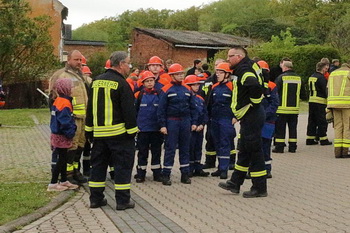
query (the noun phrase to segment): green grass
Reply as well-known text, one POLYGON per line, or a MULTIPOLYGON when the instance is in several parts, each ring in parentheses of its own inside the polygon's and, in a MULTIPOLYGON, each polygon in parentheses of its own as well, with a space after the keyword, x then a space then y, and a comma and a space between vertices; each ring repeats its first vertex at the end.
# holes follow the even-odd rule
POLYGON ((0 183, 0 225, 9 222, 22 216, 28 214, 45 205, 56 195, 56 193, 46 192, 47 184, 29 183, 0 183))
POLYGON ((11 126, 33 126, 36 124, 35 123, 32 117, 33 115, 38 120, 39 124, 49 124, 50 118, 50 113, 48 108, 43 108, 41 109, 15 109, 5 110, 1 109, 0 112, 0 122, 2 125, 11 126))

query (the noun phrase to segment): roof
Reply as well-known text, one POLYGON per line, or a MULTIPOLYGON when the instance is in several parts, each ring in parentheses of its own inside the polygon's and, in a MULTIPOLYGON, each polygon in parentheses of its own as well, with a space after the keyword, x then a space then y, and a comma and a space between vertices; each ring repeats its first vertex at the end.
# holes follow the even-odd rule
POLYGON ((155 38, 162 39, 173 44, 176 47, 196 48, 219 49, 226 49, 231 47, 235 45, 240 45, 245 47, 252 44, 252 40, 248 38, 240 37, 232 35, 221 33, 210 32, 188 31, 177 30, 161 29, 137 28, 134 29, 138 31, 149 35, 155 38))
POLYGON ((78 45, 95 46, 104 46, 108 43, 107 42, 103 41, 98 41, 82 40, 69 40, 65 39, 64 42, 65 45, 78 45))

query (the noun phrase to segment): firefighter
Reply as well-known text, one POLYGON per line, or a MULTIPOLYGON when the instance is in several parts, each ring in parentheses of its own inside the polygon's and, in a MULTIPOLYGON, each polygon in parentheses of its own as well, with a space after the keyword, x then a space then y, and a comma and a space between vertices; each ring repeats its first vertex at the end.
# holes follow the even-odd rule
POLYGON ((327 108, 331 109, 333 113, 334 119, 334 133, 335 131, 334 148, 335 158, 349 158, 348 153, 348 149, 350 146, 350 127, 349 123, 350 115, 350 67, 349 63, 344 63, 340 68, 334 71, 330 75, 329 80, 327 85, 328 89, 327 108))
POLYGON ((202 166, 201 162, 202 156, 202 147, 204 135, 203 132, 204 127, 208 121, 208 116, 207 109, 205 105, 204 100, 198 93, 200 89, 200 78, 195 75, 190 75, 185 78, 184 83, 190 87, 192 91, 195 96, 196 107, 198 115, 198 119, 197 126, 196 130, 191 132, 190 153, 190 177, 195 176, 207 177, 209 174, 209 172, 204 172, 202 166))
POLYGON ((275 147, 272 152, 277 153, 284 153, 286 128, 286 124, 288 124, 289 132, 289 137, 288 141, 289 147, 288 151, 295 154, 297 147, 297 128, 300 100, 301 78, 293 70, 293 65, 291 61, 283 61, 281 64, 282 74, 277 77, 275 81, 277 87, 279 98, 279 106, 277 110, 277 118, 275 132, 275 147))
POLYGON ((160 130, 165 136, 165 149, 164 162, 162 170, 163 181, 163 185, 171 185, 172 183, 170 178, 171 172, 174 162, 176 147, 178 146, 179 150, 179 154, 181 177, 181 182, 187 184, 191 183, 189 176, 190 169, 189 164, 190 157, 189 153, 190 147, 190 132, 197 129, 197 115, 194 96, 191 92, 189 87, 182 84, 184 77, 184 69, 180 64, 175 63, 169 67, 169 73, 173 80, 171 83, 163 87, 161 95, 157 114, 159 123, 161 128, 160 130))
POLYGON ((73 112, 74 118, 77 128, 75 135, 73 139, 73 144, 71 148, 69 148, 67 158, 67 178, 71 183, 78 184, 86 183, 87 179, 81 174, 80 169, 80 160, 81 156, 85 143, 84 127, 85 123, 86 108, 87 100, 88 100, 87 93, 88 84, 86 79, 84 78, 81 70, 82 62, 82 54, 77 50, 72 50, 68 55, 68 60, 65 67, 55 72, 50 79, 49 84, 50 98, 53 100, 58 96, 54 89, 53 91, 53 86, 58 78, 70 78, 73 82, 72 96, 73 112))
POLYGON ((117 51, 113 53, 110 58, 111 66, 105 73, 100 75, 92 82, 87 111, 86 125, 85 127, 86 135, 89 141, 93 141, 93 145, 91 153, 91 167, 89 183, 90 191, 90 208, 96 208, 107 205, 107 201, 104 197, 104 192, 106 184, 106 177, 107 167, 112 159, 114 166, 115 197, 117 204, 116 210, 122 210, 134 208, 135 204, 130 198, 130 187, 131 175, 134 162, 135 144, 134 138, 138 130, 136 123, 136 113, 134 105, 134 96, 128 84, 125 80, 124 76, 128 74, 130 70, 130 59, 126 52, 117 51))
POLYGON ((170 83, 169 82, 167 79, 168 78, 161 77, 161 73, 163 65, 163 61, 158 56, 154 56, 150 58, 147 65, 149 71, 150 71, 154 74, 156 79, 155 87, 158 91, 159 90, 164 86, 170 83))
POLYGON ((327 130, 328 124, 326 118, 327 91, 327 81, 324 75, 327 70, 327 63, 318 62, 316 65, 316 72, 308 79, 309 89, 309 112, 307 130, 307 134, 306 145, 314 145, 319 143, 316 140, 316 136, 319 140, 321 145, 331 145, 332 143, 328 140, 327 135, 327 130))
POLYGON ((233 84, 229 79, 232 72, 229 63, 221 63, 216 66, 217 83, 213 85, 209 99, 208 108, 209 117, 211 124, 212 129, 211 131, 215 146, 216 150, 216 154, 219 161, 219 165, 217 171, 210 174, 213 176, 220 177, 220 179, 227 179, 228 168, 230 161, 230 156, 231 146, 234 139, 236 135, 235 129, 232 122, 236 122, 235 117, 233 113, 231 108, 232 96, 232 92, 233 84))
POLYGON ((261 73, 260 67, 247 57, 247 52, 242 46, 236 46, 228 51, 228 60, 233 70, 234 79, 233 86, 232 109, 236 118, 233 118, 233 124, 236 120, 240 120, 241 129, 240 130, 240 144, 237 161, 231 179, 225 182, 220 182, 218 186, 235 194, 239 194, 241 185, 242 185, 249 169, 252 179, 252 186, 250 190, 243 193, 243 197, 247 198, 260 197, 267 197, 266 172, 262 150, 261 134, 265 119, 265 113, 261 102, 263 98, 264 86, 264 79, 261 73))
POLYGON ((136 93, 135 92, 136 103, 135 103, 137 114, 137 124, 140 131, 137 136, 138 160, 136 182, 141 183, 145 181, 147 167, 148 153, 150 148, 152 155, 151 165, 151 169, 153 173, 153 180, 158 182, 162 182, 161 175, 161 147, 163 143, 163 136, 160 132, 160 129, 157 116, 157 112, 159 101, 159 92, 154 88, 155 82, 155 75, 149 71, 145 71, 142 76, 141 82, 143 83, 144 88, 136 93))

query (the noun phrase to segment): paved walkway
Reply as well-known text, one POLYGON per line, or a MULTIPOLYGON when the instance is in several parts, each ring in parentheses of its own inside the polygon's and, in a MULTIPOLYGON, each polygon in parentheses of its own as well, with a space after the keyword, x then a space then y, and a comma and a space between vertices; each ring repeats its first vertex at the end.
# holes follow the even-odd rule
MULTIPOLYGON (((297 153, 273 154, 273 178, 268 180, 268 198, 246 199, 240 195, 236 196, 216 186, 220 179, 212 177, 204 178, 193 178, 191 186, 180 183, 180 174, 177 166, 173 173, 173 186, 166 186, 152 181, 150 171, 145 183, 140 184, 133 182, 132 187, 132 197, 136 202, 135 209, 115 212, 115 206, 113 186, 110 182, 106 192, 109 205, 100 209, 89 209, 88 195, 85 190, 81 189, 74 198, 58 209, 41 219, 27 226, 18 232, 162 232, 350 232, 350 204, 349 200, 350 192, 350 159, 334 159, 332 146, 305 146, 305 137, 307 115, 300 115, 298 128, 299 136, 297 153)), ((46 136, 39 139, 48 144, 47 130, 44 126, 35 130, 46 136)), ((46 161, 49 172, 49 149, 41 161, 46 161)), ((241 190, 244 191, 250 189, 251 181, 247 180, 241 190)), ((37 147, 32 139, 32 151, 42 150, 42 145, 37 147)), ((333 131, 329 126, 329 138, 333 140, 333 131)), ((0 173, 3 168, 0 162, 0 173)), ((7 129, 6 133, 13 132, 7 129)), ((20 138, 25 141, 30 139, 20 138)))

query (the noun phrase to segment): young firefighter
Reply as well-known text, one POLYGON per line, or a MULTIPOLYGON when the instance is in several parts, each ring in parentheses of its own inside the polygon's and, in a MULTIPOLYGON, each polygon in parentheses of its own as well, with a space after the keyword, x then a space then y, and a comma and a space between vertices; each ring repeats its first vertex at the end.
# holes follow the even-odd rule
POLYGON ((209 100, 209 117, 211 122, 212 132, 212 137, 214 141, 216 152, 219 162, 218 170, 210 174, 213 176, 218 176, 222 179, 227 179, 227 174, 229 166, 230 160, 230 154, 232 143, 236 134, 235 129, 233 125, 236 122, 235 117, 231 109, 232 94, 233 86, 232 82, 228 81, 232 72, 230 68, 230 64, 223 62, 216 67, 217 83, 213 85, 213 86, 209 100))
POLYGON ((141 81, 144 87, 142 90, 135 93, 136 102, 137 118, 137 124, 140 131, 137 138, 138 150, 138 160, 136 182, 141 183, 145 181, 147 167, 148 153, 150 148, 152 155, 151 168, 153 172, 153 180, 156 181, 161 182, 161 167, 160 163, 161 153, 161 146, 163 142, 163 136, 160 132, 160 129, 157 116, 157 112, 159 101, 158 91, 154 88, 155 84, 155 75, 149 71, 145 71, 141 77, 141 81))
POLYGON ((179 149, 179 155, 181 175, 181 183, 190 184, 191 182, 189 175, 190 170, 189 165, 190 156, 189 155, 191 129, 193 132, 197 127, 197 115, 194 96, 191 92, 189 87, 182 84, 184 77, 184 68, 179 64, 175 63, 169 67, 169 74, 172 78, 172 82, 162 88, 162 92, 160 96, 160 100, 157 114, 159 123, 161 128, 160 130, 165 136, 165 149, 164 162, 162 171, 163 181, 163 185, 171 185, 172 183, 170 179, 171 172, 174 162, 175 153, 177 145, 179 149))
POLYGON ((70 183, 67 179, 67 175, 66 171, 67 165, 67 158, 68 148, 72 147, 73 138, 75 134, 77 126, 75 124, 72 111, 73 111, 72 102, 71 91, 73 84, 72 79, 60 78, 54 83, 54 88, 58 95, 53 104, 51 108, 51 119, 50 123, 51 133, 51 144, 55 149, 58 154, 58 159, 56 164, 52 168, 52 176, 50 184, 48 186, 47 191, 63 191, 69 189, 76 189, 80 186, 70 183), (60 183, 58 183, 59 175, 61 175, 60 183))
POLYGON ((202 156, 202 150, 203 138, 204 136, 203 131, 204 127, 208 120, 208 115, 204 100, 198 93, 200 86, 200 78, 195 75, 190 75, 185 78, 184 83, 190 87, 195 96, 196 107, 198 115, 197 129, 191 133, 190 152, 190 176, 198 176, 207 177, 209 174, 209 172, 204 172, 202 166, 201 162, 202 156))

